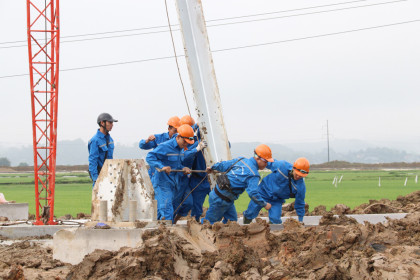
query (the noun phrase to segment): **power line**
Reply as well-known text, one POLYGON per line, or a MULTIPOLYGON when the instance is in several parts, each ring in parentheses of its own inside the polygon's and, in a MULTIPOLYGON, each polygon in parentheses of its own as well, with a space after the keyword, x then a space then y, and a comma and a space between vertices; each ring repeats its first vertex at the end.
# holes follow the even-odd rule
POLYGON ((255 44, 243 46, 228 48, 211 51, 214 52, 220 52, 234 50, 248 48, 262 46, 290 42, 317 38, 331 36, 362 31, 381 28, 411 23, 418 22, 420 21, 420 19, 416 20, 389 24, 370 27, 357 29, 343 31, 324 34, 317 35, 298 38, 284 40, 271 42, 255 44))
POLYGON ((248 20, 233 22, 228 23, 224 23, 209 25, 206 27, 211 27, 229 25, 246 23, 253 22, 272 20, 284 18, 288 18, 293 17, 310 15, 317 14, 332 12, 346 10, 360 8, 375 6, 380 5, 392 4, 395 3, 409 1, 407 0, 398 0, 394 1, 386 2, 372 4, 342 8, 329 10, 320 11, 304 13, 291 15, 282 16, 265 18, 259 19, 248 20))
MULTIPOLYGON (((324 34, 317 35, 298 38, 284 40, 278 41, 255 44, 235 47, 215 50, 211 52, 221 52, 249 48, 270 45, 291 42, 310 39, 332 36, 362 31, 382 28, 412 23, 416 22, 420 22, 420 18, 415 20, 395 23, 389 24, 370 27, 356 29, 343 31, 324 34)), ((121 62, 106 64, 72 68, 64 69, 60 69, 60 72, 79 70, 86 69, 98 68, 128 64, 146 62, 160 60, 175 58, 175 56, 166 56, 164 57, 159 57, 140 60, 129 61, 125 62, 121 62)), ((5 78, 9 78, 23 76, 27 76, 30 74, 15 74, 17 75, 0 76, 0 79, 5 78)), ((178 57, 183 57, 186 55, 178 55, 178 57)))
MULTIPOLYGON (((374 6, 381 5, 391 4, 395 3, 409 1, 407 0, 396 0, 394 1, 386 2, 357 6, 321 11, 299 14, 276 17, 274 17, 242 21, 225 23, 209 25, 206 27, 211 27, 228 25, 245 23, 278 19, 283 18, 302 16, 323 13, 352 9, 374 6)), ((369 0, 357 0, 359 1, 354 1, 324 5, 295 9, 272 12, 232 17, 221 18, 219 19, 208 20, 205 22, 211 22, 229 20, 250 17, 282 13, 294 11, 304 10, 317 8, 340 5, 359 2, 364 2, 369 0)), ((141 28, 112 31, 95 33, 65 36, 60 37, 63 38, 68 38, 89 36, 98 35, 118 33, 162 28, 166 28, 168 26, 153 26, 141 28)), ((155 31, 131 34, 120 35, 95 38, 79 39, 75 40, 61 41, 61 43, 74 42, 94 40, 134 36, 145 35, 168 32, 170 31, 168 28, 167 30, 155 31)), ((0 49, 3 49, 19 47, 23 47, 27 46, 26 44, 16 46, 0 47, 0 49)), ((27 41, 0 42, 0 45, 5 44, 18 43, 22 43, 27 41)), ((179 24, 174 24, 176 25, 171 25, 171 27, 179 26, 179 24)), ((171 31, 178 31, 181 29, 175 29, 171 31)))
POLYGON ((305 10, 310 9, 325 7, 340 5, 353 3, 360 2, 365 2, 370 0, 356 0, 358 1, 353 1, 338 3, 324 5, 316 6, 301 8, 286 10, 271 12, 262 13, 256 14, 247 15, 232 17, 221 18, 217 19, 209 20, 205 21, 208 22, 219 21, 236 19, 243 18, 258 16, 269 15, 273 14, 284 13, 288 12, 305 10))

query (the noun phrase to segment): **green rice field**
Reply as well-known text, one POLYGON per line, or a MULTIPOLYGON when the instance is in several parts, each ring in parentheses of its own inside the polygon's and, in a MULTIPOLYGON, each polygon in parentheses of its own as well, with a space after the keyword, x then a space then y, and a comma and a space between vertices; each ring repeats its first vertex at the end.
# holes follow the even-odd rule
MULTIPOLYGON (((312 171, 306 179, 306 185, 307 189, 306 200, 310 207, 311 212, 317 205, 325 205, 328 210, 336 204, 344 204, 352 208, 373 199, 379 199, 383 198, 394 199, 401 195, 405 195, 420 189, 420 183, 416 183, 416 176, 420 174, 420 170, 397 170, 385 171, 377 170, 361 171, 347 170, 343 171, 333 170, 329 171, 312 171), (332 185, 335 176, 337 183, 332 185), (379 176, 381 184, 379 187, 379 176)), ((74 216, 79 212, 90 213, 92 184, 87 173, 81 172, 73 172, 71 173, 57 173, 56 177, 55 200, 55 215, 59 217, 69 213, 74 216)), ((0 192, 4 194, 7 200, 12 200, 29 203, 29 212, 35 214, 35 195, 33 174, 27 173, 16 173, 10 174, 0 173, 0 192)), ((247 207, 249 200, 248 194, 244 193, 235 203, 238 212, 243 212, 247 207)), ((208 202, 206 201, 204 207, 208 207, 208 202)), ((268 175, 263 172, 262 176, 268 175)), ((294 201, 291 198, 288 202, 294 201)))

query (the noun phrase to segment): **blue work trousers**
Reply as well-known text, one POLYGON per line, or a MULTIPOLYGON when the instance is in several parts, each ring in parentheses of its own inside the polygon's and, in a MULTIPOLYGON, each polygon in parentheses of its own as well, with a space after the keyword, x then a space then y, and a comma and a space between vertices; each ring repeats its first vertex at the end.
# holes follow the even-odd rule
POLYGON ((233 201, 229 202, 223 200, 216 194, 214 190, 212 190, 209 195, 209 205, 210 205, 205 217, 201 219, 202 224, 206 219, 212 224, 219 221, 223 218, 223 223, 227 223, 228 220, 233 221, 237 221, 237 214, 235 206, 233 201))
POLYGON ((192 195, 186 196, 189 194, 190 190, 189 186, 190 178, 186 175, 182 175, 184 176, 180 176, 178 184, 177 189, 174 195, 173 207, 175 214, 174 212, 174 216, 179 215, 183 217, 187 216, 193 205, 193 199, 192 195))
POLYGON ((203 212, 203 205, 206 197, 210 192, 210 185, 206 177, 203 181, 203 179, 199 177, 193 176, 190 179, 190 187, 191 189, 195 188, 195 189, 192 193, 193 200, 193 204, 191 214, 192 217, 196 217, 195 218, 198 222, 203 212), (198 187, 196 185, 200 184, 198 187))
MULTIPOLYGON (((281 218, 282 210, 282 206, 285 201, 284 199, 279 199, 281 200, 264 200, 266 201, 272 205, 270 209, 268 210, 269 214, 269 219, 271 223, 276 224, 281 224, 282 222, 281 218)), ((243 212, 243 216, 251 220, 257 217, 260 211, 263 207, 257 204, 252 200, 251 200, 246 211, 243 212)))
POLYGON ((164 218, 166 220, 172 220, 173 218, 173 186, 170 184, 158 184, 160 185, 156 188, 155 186, 155 198, 157 201, 157 218, 160 220, 164 218))

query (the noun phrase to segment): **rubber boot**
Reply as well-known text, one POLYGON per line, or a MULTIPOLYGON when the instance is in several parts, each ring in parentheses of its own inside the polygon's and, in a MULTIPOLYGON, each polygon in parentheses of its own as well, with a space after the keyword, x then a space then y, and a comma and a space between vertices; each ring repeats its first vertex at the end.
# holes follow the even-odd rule
POLYGON ((252 221, 252 219, 249 219, 244 216, 243 217, 243 224, 250 224, 252 221))

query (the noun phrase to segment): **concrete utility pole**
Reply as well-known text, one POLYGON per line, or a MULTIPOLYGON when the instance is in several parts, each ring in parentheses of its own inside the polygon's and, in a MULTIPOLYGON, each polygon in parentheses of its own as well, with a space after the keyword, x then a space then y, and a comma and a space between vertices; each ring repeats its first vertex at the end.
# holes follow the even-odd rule
MULTIPOLYGON (((222 107, 209 43, 207 33, 201 1, 199 0, 176 0, 177 8, 183 39, 186 58, 191 82, 194 95, 194 99, 198 116, 198 122, 202 136, 208 143, 208 147, 204 150, 207 166, 211 166, 217 162, 231 159, 228 139, 223 118, 222 107)), ((213 188, 215 185, 215 180, 211 178, 213 188)))

